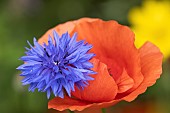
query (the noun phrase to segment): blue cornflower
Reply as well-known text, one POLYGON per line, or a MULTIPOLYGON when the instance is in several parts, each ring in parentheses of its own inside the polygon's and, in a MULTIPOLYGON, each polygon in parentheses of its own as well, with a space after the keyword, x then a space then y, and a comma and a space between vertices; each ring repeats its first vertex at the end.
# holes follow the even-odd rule
POLYGON ((64 96, 64 92, 66 92, 70 97, 71 95, 71 91, 72 91, 76 90, 74 88, 75 86, 79 88, 79 89, 83 89, 87 84, 88 86, 88 81, 94 79, 89 75, 97 73, 93 71, 92 72, 93 65, 88 61, 95 55, 92 53, 88 53, 88 52, 92 47, 93 46, 87 43, 86 44, 84 40, 78 41, 76 41, 77 37, 77 36, 76 32, 71 38, 68 33, 64 33, 60 38, 58 35, 54 30, 53 33, 54 41, 49 35, 48 44, 45 44, 41 45, 37 42, 35 38, 34 39, 34 46, 33 46, 28 42, 30 49, 26 47, 26 56, 21 57, 20 59, 25 62, 25 63, 18 67, 17 69, 22 71, 21 76, 24 76, 24 79, 22 81, 23 85, 30 85, 29 90, 30 91, 34 92, 34 91, 37 87, 38 91, 44 92, 47 92, 47 97, 49 98, 51 94, 51 91, 56 97, 60 97, 63 98, 64 96))

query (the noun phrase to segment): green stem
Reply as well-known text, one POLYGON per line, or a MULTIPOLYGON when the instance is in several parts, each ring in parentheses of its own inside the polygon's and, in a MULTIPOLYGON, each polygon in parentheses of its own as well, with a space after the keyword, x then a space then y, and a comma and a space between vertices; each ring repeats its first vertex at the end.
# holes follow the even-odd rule
POLYGON ((68 110, 69 113, 74 113, 74 111, 68 110))
POLYGON ((104 108, 101 109, 102 113, 106 113, 106 109, 104 108))

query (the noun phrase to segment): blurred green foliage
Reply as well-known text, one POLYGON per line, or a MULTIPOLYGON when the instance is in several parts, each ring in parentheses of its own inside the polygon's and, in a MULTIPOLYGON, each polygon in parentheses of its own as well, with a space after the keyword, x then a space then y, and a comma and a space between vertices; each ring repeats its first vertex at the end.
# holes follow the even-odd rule
MULTIPOLYGON (((32 42, 33 36, 38 38, 46 32, 50 28, 60 23, 67 22, 65 21, 76 19, 83 17, 93 17, 100 18, 105 20, 109 20, 113 19, 124 25, 129 25, 127 18, 128 12, 131 7, 141 4, 141 0, 1 0, 0 3, 0 113, 43 113, 47 112, 47 101, 45 93, 31 93, 27 91, 27 87, 21 85, 20 81, 21 79, 18 75, 19 73, 16 69, 22 62, 18 60, 20 56, 24 55, 24 47, 27 46, 26 39, 32 42)), ((164 74, 162 78, 151 88, 142 96, 141 95, 138 101, 150 99, 156 100, 157 103, 161 102, 157 110, 166 109, 168 110, 164 112, 158 112, 160 113, 166 113, 170 112, 170 108, 168 107, 170 98, 169 96, 170 94, 169 82, 170 78, 169 71, 170 68, 169 63, 164 63, 164 74)), ((117 105, 113 108, 116 113, 117 108, 124 105, 124 104, 117 105)))

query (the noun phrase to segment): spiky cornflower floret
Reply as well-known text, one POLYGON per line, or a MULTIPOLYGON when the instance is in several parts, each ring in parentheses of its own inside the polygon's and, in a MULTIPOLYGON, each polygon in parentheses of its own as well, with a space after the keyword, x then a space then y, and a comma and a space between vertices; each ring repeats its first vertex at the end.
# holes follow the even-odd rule
POLYGON ((37 87, 38 91, 44 92, 47 92, 47 97, 49 98, 52 91, 55 96, 63 98, 64 96, 64 92, 70 96, 71 96, 71 91, 74 91, 75 86, 81 89, 82 89, 87 85, 89 80, 93 80, 93 78, 89 75, 97 73, 93 71, 90 69, 94 66, 88 61, 95 55, 92 53, 88 53, 88 52, 92 47, 93 46, 87 43, 86 44, 84 40, 78 41, 76 41, 77 37, 77 36, 76 32, 71 38, 68 33, 63 34, 60 38, 58 35, 54 30, 53 33, 54 41, 49 35, 48 44, 46 44, 40 45, 34 37, 34 46, 32 46, 28 41, 28 43, 31 48, 26 48, 26 56, 21 57, 20 59, 25 62, 25 63, 18 67, 17 69, 22 71, 21 76, 24 76, 24 79, 22 81, 23 85, 27 85, 30 84, 29 91, 35 92, 34 91, 37 87))

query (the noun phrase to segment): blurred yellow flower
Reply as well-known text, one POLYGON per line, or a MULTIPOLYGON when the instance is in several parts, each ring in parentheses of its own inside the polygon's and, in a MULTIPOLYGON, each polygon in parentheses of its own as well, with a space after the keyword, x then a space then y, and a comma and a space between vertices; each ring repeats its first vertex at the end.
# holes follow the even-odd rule
POLYGON ((153 42, 155 44, 160 48, 163 53, 165 58, 168 58, 166 57, 170 56, 170 2, 166 1, 161 1, 148 0, 144 1, 141 7, 136 7, 131 9, 129 13, 129 21, 132 26, 131 27, 133 31, 134 31, 136 36, 136 40, 135 42, 138 48, 139 47, 144 43, 144 42, 149 41, 153 42))

